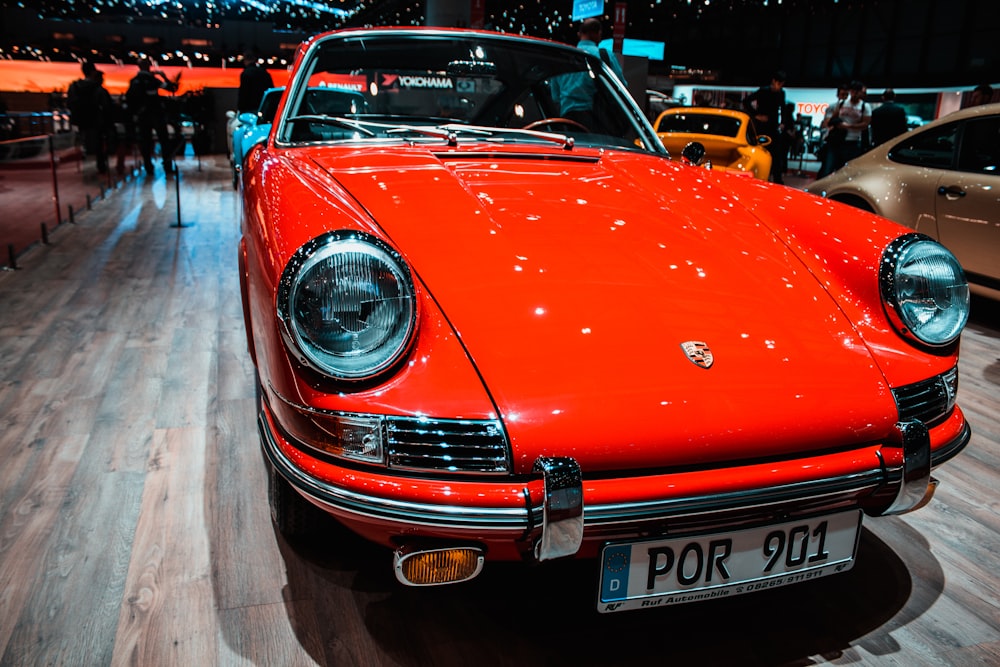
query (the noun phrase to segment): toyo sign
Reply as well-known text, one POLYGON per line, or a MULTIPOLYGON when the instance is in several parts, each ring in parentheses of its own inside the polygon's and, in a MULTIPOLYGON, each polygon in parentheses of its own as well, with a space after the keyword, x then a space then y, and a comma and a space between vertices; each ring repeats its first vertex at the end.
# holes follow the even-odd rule
POLYGON ((603 15, 604 5, 604 0, 573 0, 572 20, 576 21, 592 17, 603 15))

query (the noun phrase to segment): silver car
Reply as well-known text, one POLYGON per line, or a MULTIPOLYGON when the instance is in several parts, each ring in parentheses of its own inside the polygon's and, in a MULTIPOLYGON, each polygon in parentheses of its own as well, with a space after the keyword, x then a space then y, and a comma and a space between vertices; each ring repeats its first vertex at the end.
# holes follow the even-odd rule
POLYGON ((806 191, 864 209, 901 223, 942 242, 958 257, 974 290, 996 298, 1000 293, 1000 104, 988 104, 960 110, 896 137, 855 159, 834 173, 809 185, 806 191))

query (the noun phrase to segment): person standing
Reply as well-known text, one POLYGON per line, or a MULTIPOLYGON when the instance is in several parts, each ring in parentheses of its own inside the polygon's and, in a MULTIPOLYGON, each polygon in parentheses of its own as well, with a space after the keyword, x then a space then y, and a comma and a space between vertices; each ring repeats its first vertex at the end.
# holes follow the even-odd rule
POLYGON ((139 71, 131 80, 126 96, 126 102, 130 113, 134 119, 139 148, 147 175, 153 174, 153 132, 160 146, 163 166, 165 173, 170 174, 174 171, 173 152, 166 124, 166 111, 163 98, 159 94, 161 88, 174 93, 177 89, 177 82, 172 82, 161 72, 153 72, 151 68, 152 62, 143 56, 138 63, 139 71))
MULTIPOLYGON (((593 78, 586 72, 575 72, 554 77, 551 83, 553 98, 559 102, 561 116, 579 123, 592 132, 611 131, 603 127, 594 112, 594 101, 597 91, 593 78)), ((615 57, 599 46, 603 29, 600 20, 596 18, 588 18, 582 22, 578 31, 578 48, 600 59, 609 66, 617 78, 624 83, 625 78, 620 65, 615 57)))
POLYGON ((252 51, 247 51, 244 55, 244 68, 240 75, 240 82, 238 90, 237 105, 238 114, 249 112, 253 113, 257 112, 261 101, 266 91, 274 86, 272 77, 268 71, 260 65, 258 56, 252 51))
POLYGON ((786 161, 781 155, 785 142, 781 136, 782 112, 786 104, 786 95, 784 89, 786 74, 782 71, 778 71, 772 75, 770 84, 760 88, 746 97, 743 102, 745 111, 753 118, 757 135, 764 135, 771 138, 772 144, 766 148, 773 155, 770 180, 776 183, 783 183, 783 174, 786 161))
POLYGON ((840 151, 846 132, 843 128, 843 120, 839 115, 840 109, 849 96, 848 84, 844 84, 837 87, 837 101, 829 105, 825 111, 823 120, 820 124, 821 137, 821 145, 815 154, 820 163, 816 177, 821 178, 835 171, 835 164, 840 158, 840 151))
POLYGON ((993 88, 988 84, 982 84, 973 89, 970 95, 968 107, 991 103, 993 98, 993 88))
POLYGON ((824 159, 824 166, 830 170, 817 174, 818 178, 838 169, 852 159, 860 155, 869 147, 868 134, 871 117, 871 107, 864 99, 866 88, 860 81, 852 81, 848 86, 848 97, 837 104, 830 118, 827 142, 829 164, 824 159))
POLYGON ((14 138, 15 133, 13 119, 8 117, 8 107, 6 101, 0 96, 0 141, 5 141, 14 138))
POLYGON ((84 76, 71 84, 67 92, 67 103, 70 113, 71 123, 77 127, 82 137, 85 154, 95 156, 98 173, 104 174, 108 173, 108 146, 112 138, 113 128, 113 102, 109 93, 103 85, 103 75, 91 61, 83 62, 81 69, 84 76))
POLYGON ((849 87, 849 96, 846 102, 840 108, 839 115, 844 121, 843 127, 846 131, 842 161, 838 167, 860 155, 869 148, 868 132, 871 121, 871 106, 865 101, 866 87, 859 81, 852 81, 849 87))
POLYGON ((775 183, 783 184, 783 176, 788 170, 789 158, 790 154, 797 144, 799 139, 799 127, 795 120, 795 104, 790 102, 783 105, 780 116, 782 120, 778 127, 777 135, 772 137, 772 144, 766 148, 772 153, 772 167, 771 172, 775 183))
POLYGON ((896 96, 892 89, 886 89, 882 95, 882 104, 871 112, 871 131, 872 145, 876 146, 907 131, 908 130, 906 110, 903 106, 895 102, 896 96))

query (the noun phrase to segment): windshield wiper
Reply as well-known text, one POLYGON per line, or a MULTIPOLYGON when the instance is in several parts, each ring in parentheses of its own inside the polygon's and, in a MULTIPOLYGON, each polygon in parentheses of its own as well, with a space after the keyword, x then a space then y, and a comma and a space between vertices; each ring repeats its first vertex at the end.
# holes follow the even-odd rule
POLYGON ((384 129, 387 136, 406 134, 412 133, 445 140, 451 146, 457 146, 459 133, 482 135, 488 136, 494 134, 494 128, 476 127, 458 123, 452 123, 441 125, 416 125, 392 123, 381 123, 366 121, 366 126, 384 129))
POLYGON ((454 130, 454 126, 424 126, 402 125, 395 125, 387 127, 386 134, 389 135, 407 133, 414 133, 446 140, 450 146, 456 146, 458 141, 457 134, 454 130))
POLYGON ((472 135, 483 137, 494 137, 498 134, 519 134, 559 144, 569 151, 575 146, 575 140, 572 136, 514 128, 505 128, 469 125, 458 123, 450 123, 445 125, 435 126, 424 126, 398 125, 387 131, 387 134, 397 134, 407 132, 411 132, 439 138, 446 140, 450 146, 457 146, 459 134, 472 135))
POLYGON ((346 118, 326 115, 313 115, 307 114, 294 116, 287 119, 288 122, 302 121, 333 125, 358 131, 370 137, 376 137, 376 133, 367 128, 360 122, 351 120, 346 118))
POLYGON ((568 135, 515 128, 506 128, 479 126, 459 124, 449 124, 441 126, 437 129, 458 133, 465 133, 483 136, 491 136, 500 133, 526 135, 535 138, 559 144, 569 151, 575 146, 575 138, 568 135))
POLYGON ((575 145, 575 139, 568 135, 515 128, 507 128, 467 125, 460 123, 450 123, 436 126, 389 123, 355 120, 337 116, 304 114, 293 116, 287 119, 288 122, 301 121, 334 125, 358 131, 369 137, 379 136, 372 128, 384 131, 387 136, 411 133, 445 140, 449 146, 457 146, 459 134, 492 137, 498 134, 508 134, 523 135, 558 144, 570 151, 575 145))
POLYGON ((334 125, 356 130, 370 137, 375 137, 379 135, 372 128, 384 131, 384 135, 389 135, 405 133, 414 133, 446 140, 452 145, 457 145, 457 137, 453 127, 423 126, 408 125, 404 124, 354 120, 342 117, 317 114, 305 114, 293 116, 287 119, 288 122, 300 121, 334 125))

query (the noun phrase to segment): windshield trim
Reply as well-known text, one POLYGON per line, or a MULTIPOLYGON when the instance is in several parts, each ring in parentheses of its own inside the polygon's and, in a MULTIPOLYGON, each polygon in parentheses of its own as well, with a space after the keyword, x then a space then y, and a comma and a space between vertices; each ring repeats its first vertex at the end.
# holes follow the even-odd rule
MULTIPOLYGON (((331 145, 343 142, 376 141, 376 138, 348 138, 317 142, 292 140, 289 112, 308 87, 309 76, 304 75, 317 61, 317 51, 331 42, 360 42, 382 39, 396 39, 403 37, 442 39, 468 36, 503 46, 504 43, 527 45, 572 52, 573 58, 583 56, 591 69, 600 70, 636 131, 640 144, 635 149, 667 156, 667 152, 650 123, 625 86, 605 62, 572 46, 537 38, 474 30, 442 28, 377 28, 373 29, 348 29, 316 35, 302 45, 288 84, 290 89, 285 97, 284 108, 280 109, 274 144, 278 147, 302 146, 313 143, 331 145)), ((543 141, 556 141, 571 149, 573 145, 594 145, 590 142, 566 137, 559 133, 538 132, 538 138, 543 141)), ((495 132, 516 131, 520 128, 485 128, 495 132)), ((604 145, 609 148, 631 148, 626 146, 604 145)), ((496 140, 488 136, 485 141, 496 140)), ((415 123, 404 123, 406 127, 415 123)))

